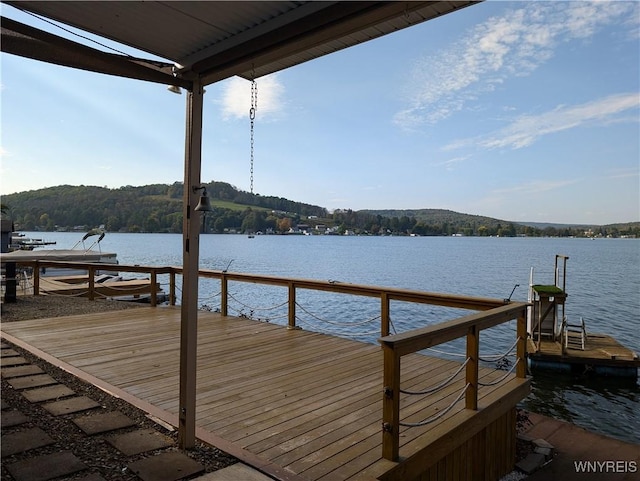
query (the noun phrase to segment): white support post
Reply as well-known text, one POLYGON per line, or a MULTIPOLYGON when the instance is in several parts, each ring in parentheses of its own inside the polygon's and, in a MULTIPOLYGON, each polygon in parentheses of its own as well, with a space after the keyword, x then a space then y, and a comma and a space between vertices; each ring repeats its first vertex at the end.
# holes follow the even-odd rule
POLYGON ((195 447, 196 376, 197 361, 197 316, 199 253, 200 213, 193 211, 199 197, 199 191, 194 191, 193 186, 200 187, 201 178, 201 151, 203 108, 203 90, 200 78, 193 81, 193 91, 187 94, 186 124, 185 167, 183 203, 183 277, 181 311, 180 348, 179 413, 178 440, 179 448, 183 450, 195 447))

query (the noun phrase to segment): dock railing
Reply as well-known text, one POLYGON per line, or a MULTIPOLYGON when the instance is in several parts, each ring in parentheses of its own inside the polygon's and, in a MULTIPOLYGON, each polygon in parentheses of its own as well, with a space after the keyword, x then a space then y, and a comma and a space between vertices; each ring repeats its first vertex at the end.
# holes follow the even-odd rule
MULTIPOLYGON (((528 303, 511 302, 505 305, 442 323, 394 335, 382 337, 379 341, 384 351, 383 390, 384 394, 383 409, 383 458, 396 462, 399 458, 401 420, 400 415, 401 358, 406 355, 466 336, 466 356, 465 387, 453 404, 465 396, 465 409, 478 410, 479 377, 478 372, 480 357, 480 331, 512 320, 517 318, 516 362, 514 366, 517 378, 526 378, 526 312, 528 303)), ((446 410, 441 412, 446 415, 446 410)))
MULTIPOLYGON (((286 289, 288 328, 296 330, 296 297, 299 290, 310 290, 377 298, 380 300, 380 341, 383 351, 383 458, 397 462, 399 456, 401 417, 400 413, 401 357, 460 338, 466 338, 466 359, 459 372, 465 369, 465 386, 455 402, 465 398, 465 409, 478 410, 480 346, 480 331, 517 319, 516 338, 516 360, 513 366, 517 378, 526 378, 526 319, 528 303, 499 299, 428 292, 328 281, 288 278, 274 276, 212 270, 199 270, 199 278, 218 279, 220 283, 220 314, 228 316, 230 295, 229 284, 235 282, 279 286, 286 289), (478 312, 452 320, 390 336, 391 318, 391 300, 473 310, 478 312)), ((89 281, 89 299, 95 299, 93 275, 96 271, 132 272, 149 274, 151 283, 151 305, 156 305, 156 281, 159 274, 169 275, 169 304, 176 304, 176 277, 182 275, 182 267, 158 267, 51 261, 20 262, 33 268, 33 294, 39 295, 39 270, 43 267, 87 268, 89 281)))
POLYGON ((373 286, 341 282, 279 277, 275 276, 208 270, 199 270, 199 276, 205 278, 219 279, 221 283, 221 314, 227 317, 229 308, 229 282, 250 283, 286 287, 288 294, 288 307, 287 315, 289 328, 297 328, 296 302, 297 294, 300 290, 309 290, 376 298, 380 299, 380 336, 386 336, 390 334, 391 324, 391 301, 398 301, 474 310, 484 310, 491 309, 504 304, 503 300, 488 298, 426 292, 403 289, 373 286))
MULTIPOLYGON (((27 261, 16 263, 23 268, 30 268, 33 295, 41 295, 43 277, 41 273, 43 269, 52 268, 80 270, 87 270, 86 274, 77 277, 86 277, 88 285, 86 295, 90 301, 103 297, 98 292, 98 287, 105 287, 95 282, 97 272, 108 272, 119 273, 123 272, 149 275, 149 283, 150 305, 157 306, 157 298, 160 288, 158 281, 158 275, 166 274, 170 276, 169 302, 174 305, 176 301, 176 269, 171 267, 158 267, 130 265, 54 261, 36 260, 38 261, 27 261)), ((123 289, 120 293, 114 294, 126 295, 130 292, 126 289, 123 289)))
MULTIPOLYGON (((288 311, 288 327, 296 329, 296 304, 297 293, 302 290, 310 290, 380 299, 380 336, 388 336, 391 332, 391 301, 395 301, 483 311, 504 305, 505 301, 501 299, 427 292, 397 288, 363 285, 343 282, 281 277, 276 276, 200 269, 199 274, 200 279, 216 279, 220 281, 220 313, 225 316, 229 315, 230 283, 235 282, 276 286, 280 286, 287 289, 288 311)), ((182 275, 182 268, 174 266, 149 266, 37 260, 18 263, 23 267, 30 267, 33 274, 32 279, 34 295, 40 295, 41 269, 52 267, 87 271, 88 290, 87 295, 91 300, 98 298, 95 288, 95 272, 103 272, 149 274, 151 285, 152 306, 158 289, 157 280, 159 275, 169 275, 169 304, 176 305, 177 277, 182 275)))

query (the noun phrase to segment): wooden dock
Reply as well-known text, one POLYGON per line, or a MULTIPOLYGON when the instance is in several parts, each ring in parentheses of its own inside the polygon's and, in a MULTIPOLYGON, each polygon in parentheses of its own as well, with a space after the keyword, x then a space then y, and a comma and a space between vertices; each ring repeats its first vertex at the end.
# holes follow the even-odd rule
MULTIPOLYGON (((142 296, 150 296, 153 290, 152 285, 149 279, 129 279, 108 281, 103 283, 95 283, 90 290, 89 282, 86 281, 86 276, 80 281, 78 277, 74 276, 69 279, 63 278, 53 278, 41 277, 40 282, 40 291, 49 295, 58 295, 78 297, 88 297, 92 294, 98 298, 115 298, 122 297, 139 298, 142 296)), ((156 282, 155 292, 160 291, 160 286, 156 282)))
POLYGON ((543 338, 540 342, 528 338, 528 356, 533 368, 577 371, 586 373, 590 372, 619 377, 637 377, 640 366, 640 359, 638 354, 624 346, 612 337, 604 334, 588 333, 584 348, 562 348, 561 342, 543 338))
MULTIPOLYGON (((381 347, 283 326, 206 312, 198 312, 197 422, 198 436, 272 476, 282 480, 413 479, 496 479, 512 469, 515 455, 515 406, 529 391, 529 381, 491 369, 480 368, 479 377, 488 384, 505 376, 501 383, 478 387, 478 410, 465 409, 464 397, 447 413, 426 426, 400 429, 400 461, 394 462, 382 458, 383 353, 381 347)), ((109 313, 3 323, 2 334, 7 339, 115 393, 175 425, 178 414, 180 309, 171 306, 134 309, 109 313)), ((440 383, 460 368, 460 363, 411 353, 402 358, 402 388, 420 390, 440 383)), ((401 397, 401 420, 414 423, 444 411, 455 399, 464 385, 464 371, 453 383, 434 395, 401 397)))

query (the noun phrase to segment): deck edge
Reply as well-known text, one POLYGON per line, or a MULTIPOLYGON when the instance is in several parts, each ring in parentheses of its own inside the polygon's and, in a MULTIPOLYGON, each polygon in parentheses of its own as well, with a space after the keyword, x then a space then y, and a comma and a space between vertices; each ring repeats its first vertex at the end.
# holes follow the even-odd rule
POLYGON ((476 412, 461 411, 462 421, 458 415, 442 424, 458 424, 453 427, 444 429, 443 433, 416 449, 407 456, 401 458, 397 465, 379 476, 378 480, 387 481, 417 479, 425 469, 424 458, 426 452, 433 461, 432 465, 436 463, 444 456, 473 437, 488 425, 513 408, 522 399, 530 392, 530 379, 520 379, 514 378, 506 384, 517 383, 505 394, 495 392, 482 399, 482 404, 476 412))
MULTIPOLYGON (((33 355, 54 366, 61 369, 78 378, 102 390, 111 395, 121 399, 152 416, 177 428, 178 424, 178 415, 173 414, 135 396, 47 353, 12 335, 0 330, 0 339, 4 339, 29 352, 33 355)), ((278 481, 304 481, 304 479, 267 460, 256 455, 202 428, 196 426, 196 438, 203 442, 219 449, 268 476, 278 481)))

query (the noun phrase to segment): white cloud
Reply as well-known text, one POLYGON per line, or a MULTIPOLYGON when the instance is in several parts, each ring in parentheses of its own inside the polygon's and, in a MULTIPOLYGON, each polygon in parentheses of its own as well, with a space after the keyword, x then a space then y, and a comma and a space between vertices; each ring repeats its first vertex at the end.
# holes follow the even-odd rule
MULTIPOLYGON (((512 124, 483 140, 478 143, 484 148, 500 148, 509 147, 517 149, 531 145, 540 137, 587 124, 598 122, 603 123, 609 123, 615 120, 614 116, 626 111, 640 107, 640 96, 636 93, 614 95, 580 105, 572 106, 560 106, 553 110, 539 115, 527 115, 519 117, 512 124)), ((633 118, 637 123, 637 117, 633 118)))
POLYGON ((554 190, 559 189, 578 182, 578 180, 537 180, 506 188, 500 189, 496 189, 492 192, 495 194, 537 194, 554 190))
MULTIPOLYGON (((640 8, 635 2, 526 2, 520 7, 491 18, 473 28, 466 36, 438 55, 424 58, 416 64, 410 76, 409 95, 411 99, 408 107, 394 115, 394 123, 405 128, 414 128, 424 123, 433 124, 450 116, 484 93, 492 91, 500 84, 512 77, 528 75, 554 55, 554 51, 560 43, 576 39, 586 39, 593 35, 602 27, 622 20, 627 23, 630 15, 638 23, 640 8)), ((627 25, 629 29, 638 25, 627 25)))
POLYGON ((517 118, 510 124, 495 132, 485 136, 457 140, 443 147, 443 151, 451 151, 475 145, 485 149, 507 148, 518 149, 531 145, 543 136, 582 126, 593 125, 605 125, 617 122, 638 122, 638 115, 625 115, 630 111, 640 108, 640 95, 634 92, 613 95, 583 104, 572 106, 561 105, 550 111, 536 115, 524 115, 517 118))
POLYGON ((458 163, 459 164, 469 159, 471 155, 465 155, 463 156, 459 156, 451 158, 450 158, 434 165, 439 166, 444 166, 448 171, 454 170, 458 163))
MULTIPOLYGON (((221 101, 223 118, 227 119, 244 119, 249 117, 249 111, 251 107, 251 82, 239 77, 233 77, 228 81, 224 87, 221 101)), ((263 120, 272 118, 283 110, 284 87, 280 82, 277 75, 273 74, 260 78, 256 80, 257 88, 257 97, 256 120, 263 120)))
POLYGON ((636 178, 640 177, 640 169, 636 168, 619 168, 617 169, 613 169, 608 175, 608 179, 617 179, 636 178))

